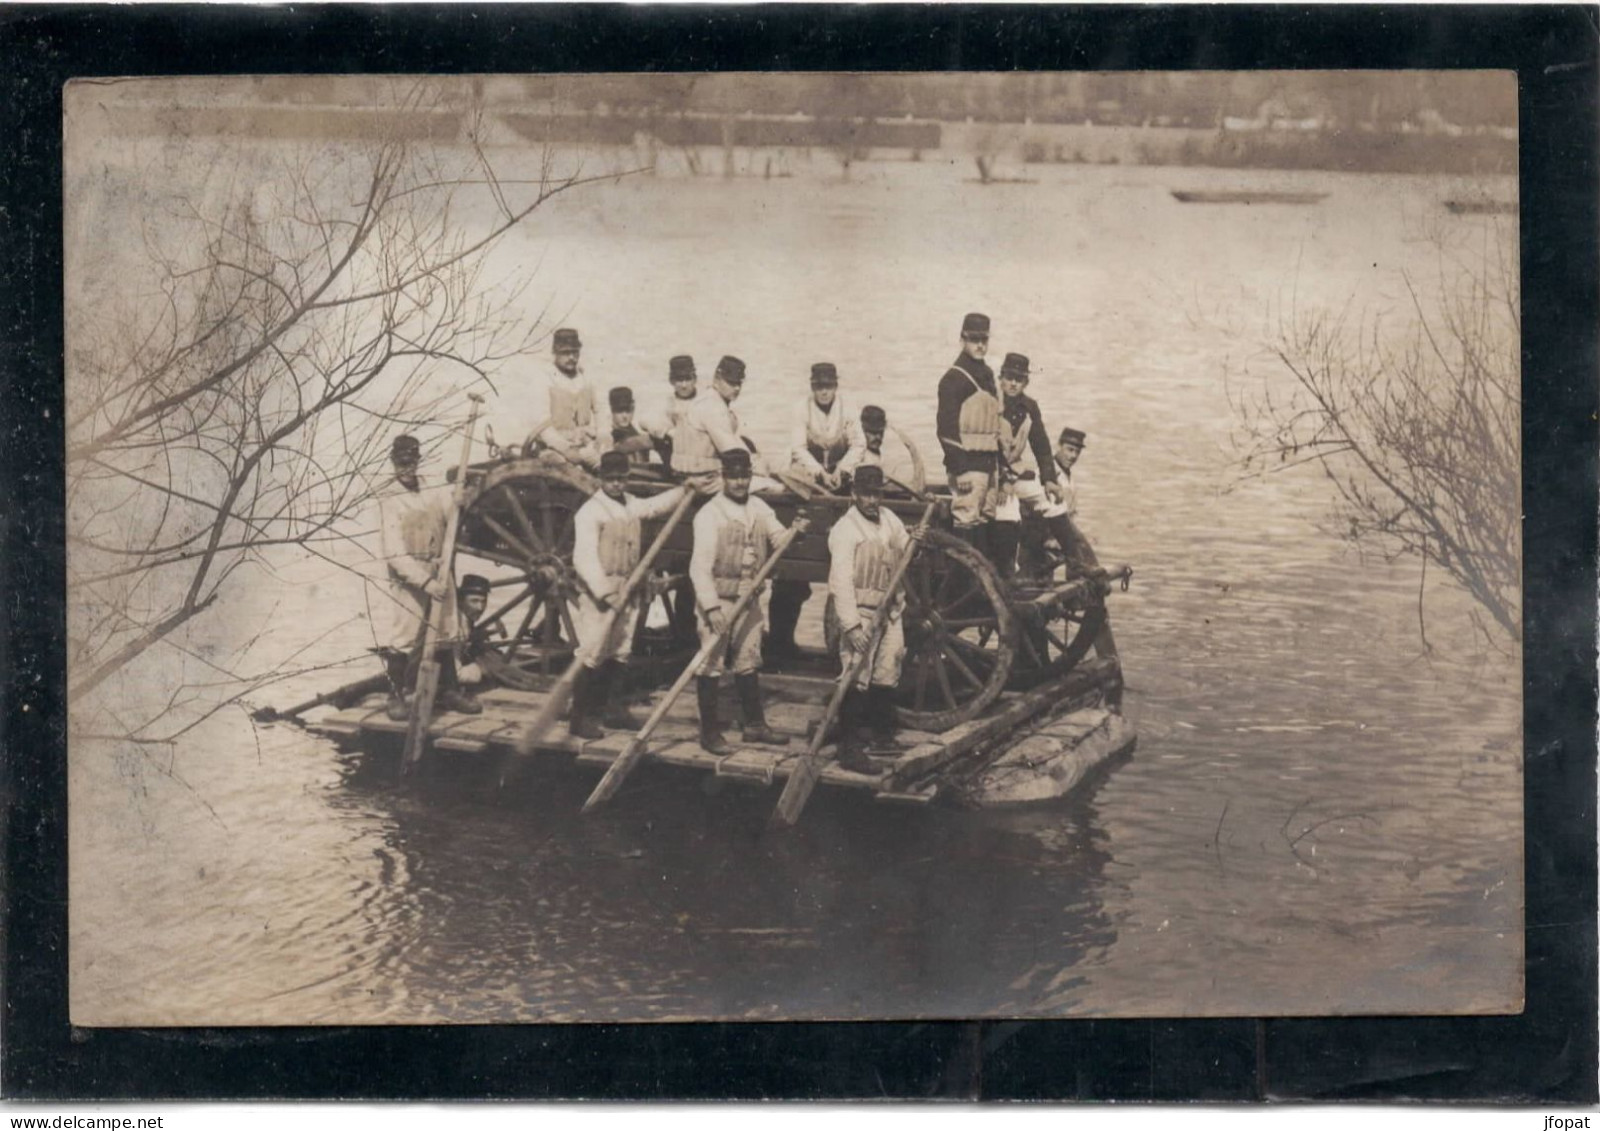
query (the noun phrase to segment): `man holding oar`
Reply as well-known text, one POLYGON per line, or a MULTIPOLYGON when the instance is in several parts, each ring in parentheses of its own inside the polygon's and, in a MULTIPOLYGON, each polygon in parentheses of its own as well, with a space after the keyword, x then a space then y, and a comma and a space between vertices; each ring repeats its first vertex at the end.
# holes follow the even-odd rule
POLYGON ((455 504, 448 489, 424 486, 419 473, 421 454, 419 441, 409 434, 396 437, 391 446, 392 482, 379 497, 382 554, 387 567, 391 613, 382 653, 391 689, 386 711, 393 721, 406 721, 411 710, 407 698, 415 684, 422 657, 419 645, 434 603, 443 603, 437 621, 436 657, 439 663, 439 691, 436 702, 440 710, 479 714, 483 708, 474 697, 460 692, 454 656, 456 629, 454 581, 440 567, 446 556, 444 543, 455 504))
POLYGON ((846 690, 838 715, 838 764, 843 768, 868 774, 876 770, 864 752, 865 732, 869 725, 876 743, 885 746, 892 742, 894 714, 893 692, 900 679, 905 650, 905 639, 902 615, 905 603, 903 589, 891 594, 887 589, 897 561, 912 537, 898 516, 882 506, 884 476, 880 466, 858 466, 852 479, 852 506, 834 525, 829 535, 829 597, 825 616, 830 638, 837 637, 842 670, 847 676, 872 646, 867 630, 875 611, 888 601, 887 620, 870 659, 862 665, 858 679, 846 690))
MULTIPOLYGON (((718 718, 718 680, 725 668, 733 671, 743 719, 743 741, 785 746, 788 739, 767 727, 760 688, 762 614, 758 601, 750 600, 736 618, 729 619, 733 606, 756 586, 758 573, 774 545, 788 532, 767 503, 751 494, 753 472, 750 452, 740 444, 720 453, 721 493, 703 506, 693 521, 694 544, 688 571, 699 607, 701 639, 704 647, 726 637, 707 657, 699 672, 697 687, 701 746, 719 757, 731 753, 718 718)), ((795 519, 795 528, 803 533, 808 523, 803 515, 795 519)))
POLYGON ((607 707, 622 664, 631 653, 636 620, 633 614, 640 594, 626 592, 626 584, 641 559, 641 529, 643 520, 664 516, 674 511, 689 489, 679 486, 649 498, 630 497, 625 491, 630 462, 625 453, 614 450, 602 453, 599 466, 601 489, 578 510, 574 520, 573 566, 584 588, 578 599, 574 625, 578 639, 577 659, 582 665, 572 690, 569 730, 572 735, 587 739, 601 738, 603 731, 593 716, 607 707), (617 617, 609 616, 621 603, 617 617))

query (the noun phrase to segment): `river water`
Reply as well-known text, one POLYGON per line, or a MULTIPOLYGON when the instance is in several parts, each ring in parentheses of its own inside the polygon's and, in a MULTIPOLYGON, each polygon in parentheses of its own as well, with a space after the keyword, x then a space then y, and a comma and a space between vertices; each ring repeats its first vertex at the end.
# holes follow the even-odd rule
MULTIPOLYGON (((642 177, 598 184, 553 202, 501 250, 503 264, 538 266, 526 305, 583 331, 586 365, 602 384, 630 383, 646 405, 664 393, 667 356, 740 354, 750 366, 741 411, 764 452, 781 447, 812 360, 835 360, 849 394, 883 403, 933 457, 931 396, 967 309, 993 316, 993 350, 1029 353, 1047 424, 1088 431, 1078 486, 1081 520, 1105 560, 1135 565, 1133 589, 1111 598, 1139 748, 1090 791, 1056 805, 1014 812, 895 807, 819 793, 791 835, 762 834, 776 793, 648 767, 602 818, 576 816, 594 771, 543 769, 505 797, 450 774, 422 793, 396 789, 392 768, 290 727, 254 727, 237 711, 217 716, 168 751, 76 742, 71 757, 71 1003, 78 1024, 266 1024, 448 1021, 1384 1013, 1517 1010, 1521 996, 1521 719, 1519 665, 1473 638, 1462 597, 1429 582, 1427 652, 1417 630, 1417 567, 1358 556, 1322 529, 1329 489, 1313 470, 1240 485, 1231 467, 1232 392, 1281 379, 1259 348, 1277 317, 1308 310, 1404 311, 1404 279, 1438 274, 1437 240, 1480 240, 1485 220, 1448 217, 1439 202, 1466 189, 1513 195, 1515 184, 1464 185, 1459 179, 1118 167, 1030 166, 1033 183, 977 185, 966 161, 856 162, 847 181, 821 156, 789 179, 642 177), (1328 192, 1310 207, 1180 205, 1168 190, 1243 185, 1328 192)), ((333 658, 360 651, 348 618, 364 606, 360 579, 314 561, 289 561, 243 588, 210 643, 270 611, 277 648, 333 658)), ((272 692, 280 705, 332 683, 326 675, 272 692)))

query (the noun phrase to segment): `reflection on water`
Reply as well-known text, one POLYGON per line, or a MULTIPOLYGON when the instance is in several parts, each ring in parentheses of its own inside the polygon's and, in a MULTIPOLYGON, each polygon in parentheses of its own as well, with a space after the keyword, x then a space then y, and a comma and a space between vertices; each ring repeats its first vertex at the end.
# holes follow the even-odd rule
MULTIPOLYGON (((505 797, 465 770, 416 793, 395 788, 390 761, 360 759, 287 726, 255 731, 237 715, 216 719, 163 761, 86 746, 73 750, 72 985, 74 1020, 110 1023, 248 1023, 446 1020, 1384 1012, 1514 1008, 1521 990, 1520 710, 1516 667, 1473 641, 1459 596, 1429 589, 1431 654, 1421 651, 1415 570, 1354 557, 1317 529, 1326 499, 1314 475, 1226 491, 1230 414, 1223 374, 1238 378, 1263 308, 1290 291, 1301 306, 1392 301, 1402 270, 1434 269, 1419 231, 1457 185, 1435 177, 1313 177, 1331 195, 1316 208, 1196 208, 1171 201, 1166 170, 1041 167, 1039 185, 984 188, 932 163, 857 167, 853 183, 630 180, 560 200, 507 258, 543 255, 534 295, 584 331, 586 365, 605 383, 632 383, 643 402, 665 389, 665 357, 743 355, 752 376, 739 407, 764 451, 781 450, 811 360, 835 359, 859 399, 877 399, 934 454, 929 396, 967 308, 995 317, 995 349, 1029 353, 1047 422, 1089 432, 1079 485, 1082 519, 1105 559, 1136 564, 1133 589, 1112 599, 1140 748, 1095 789, 1063 805, 1016 813, 904 808, 820 793, 789 837, 762 835, 776 793, 650 768, 598 819, 576 816, 596 773, 576 766, 530 777, 505 797)), ((279 601, 288 650, 361 603, 357 583, 331 570, 307 585, 252 590, 263 609, 279 601)), ((1226 174, 1293 188, 1305 174, 1226 174)), ((1184 170, 1189 187, 1225 174, 1184 170)))

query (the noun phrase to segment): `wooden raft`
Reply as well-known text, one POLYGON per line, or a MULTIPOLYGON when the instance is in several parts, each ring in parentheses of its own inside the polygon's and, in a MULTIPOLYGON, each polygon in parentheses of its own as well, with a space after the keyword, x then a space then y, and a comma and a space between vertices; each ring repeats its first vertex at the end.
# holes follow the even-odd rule
MULTIPOLYGON (((939 734, 903 729, 896 732, 900 753, 872 758, 881 769, 875 774, 851 772, 832 762, 833 745, 823 747, 830 759, 819 776, 819 784, 868 791, 878 800, 923 803, 938 795, 941 774, 978 765, 1004 751, 1008 737, 1027 720, 1071 710, 1101 696, 1121 678, 1116 659, 1095 659, 1080 664, 1064 677, 1023 692, 1003 694, 983 716, 939 734)), ((787 778, 801 762, 808 727, 816 721, 833 681, 806 675, 763 674, 767 720, 771 728, 792 738, 787 748, 753 744, 742 746, 737 722, 728 725, 726 737, 735 752, 720 758, 699 746, 696 706, 685 696, 668 714, 649 743, 649 757, 660 763, 711 772, 718 776, 765 785, 787 778)), ((546 693, 498 688, 477 695, 484 708, 482 715, 440 714, 428 728, 435 757, 486 753, 522 759, 569 758, 603 769, 621 753, 633 732, 609 729, 603 738, 588 740, 572 737, 563 724, 552 727, 529 755, 518 755, 515 745, 523 727, 540 709, 546 693)), ((343 739, 374 742, 404 735, 408 724, 387 718, 383 695, 372 695, 359 705, 306 720, 307 729, 343 739)), ((628 705, 641 721, 660 692, 628 705)), ((723 718, 737 719, 730 709, 723 718)))

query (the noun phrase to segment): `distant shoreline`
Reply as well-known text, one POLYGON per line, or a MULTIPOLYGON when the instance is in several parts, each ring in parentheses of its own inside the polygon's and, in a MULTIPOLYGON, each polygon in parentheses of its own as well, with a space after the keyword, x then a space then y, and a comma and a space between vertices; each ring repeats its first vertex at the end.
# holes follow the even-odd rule
MULTIPOLYGON (((1221 129, 1081 123, 1017 123, 718 116, 627 116, 600 114, 544 114, 501 107, 478 118, 479 140, 489 145, 545 144, 634 150, 647 157, 674 152, 692 176, 715 164, 714 155, 758 151, 775 155, 779 170, 787 170, 791 154, 797 164, 810 165, 816 150, 840 162, 891 157, 914 160, 982 159, 986 167, 1015 169, 1030 164, 1173 166, 1390 173, 1513 175, 1517 172, 1518 137, 1506 130, 1444 131, 1262 127, 1221 129)), ((354 140, 381 135, 442 142, 467 138, 471 114, 454 108, 400 114, 366 107, 289 105, 220 106, 125 104, 107 108, 118 133, 296 140, 354 140)))

